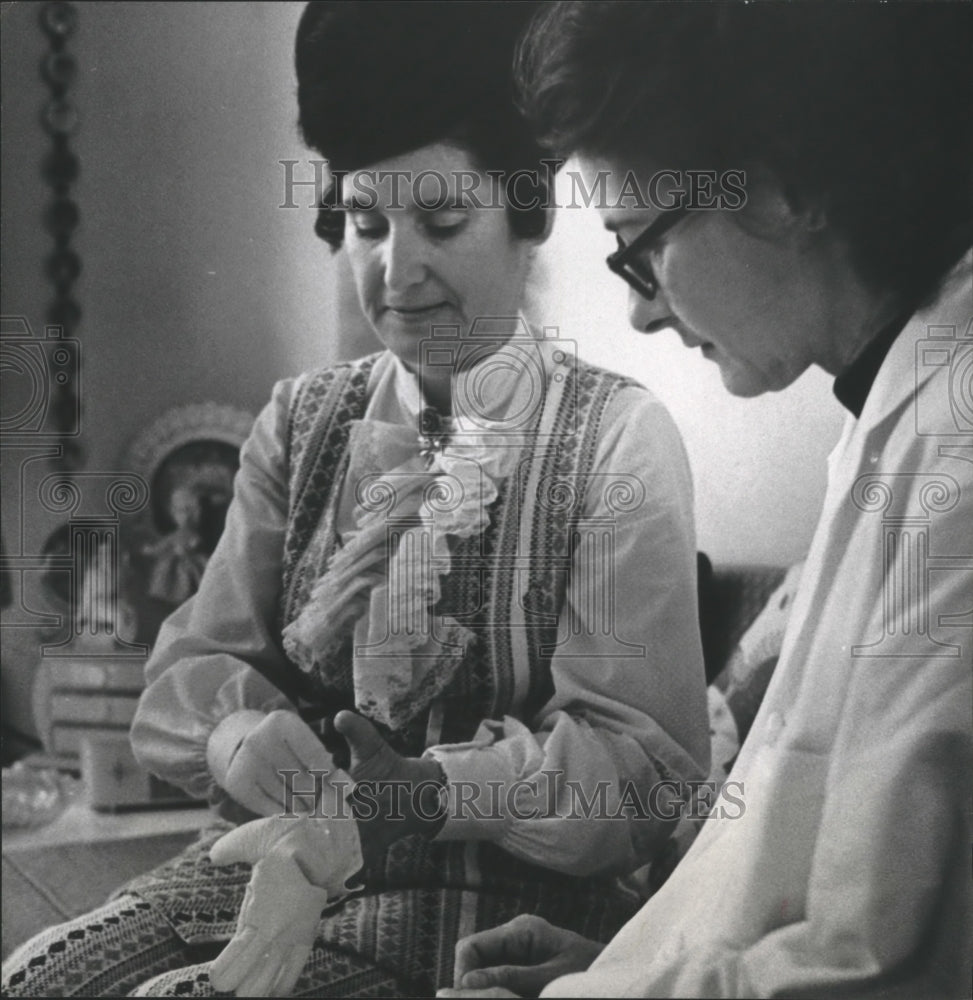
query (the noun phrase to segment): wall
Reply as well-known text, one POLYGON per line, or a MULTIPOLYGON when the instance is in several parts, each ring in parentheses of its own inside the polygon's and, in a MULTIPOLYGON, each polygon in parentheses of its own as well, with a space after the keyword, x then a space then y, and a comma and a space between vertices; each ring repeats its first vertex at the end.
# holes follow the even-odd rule
MULTIPOLYGON (((169 406, 210 399, 256 409, 267 399, 273 379, 334 357, 335 268, 325 247, 313 236, 311 210, 283 210, 283 172, 277 160, 307 156, 297 134, 292 63, 293 36, 301 3, 117 3, 79 5, 80 27, 70 46, 80 60, 76 92, 82 123, 74 142, 83 171, 75 192, 83 215, 76 242, 85 266, 77 294, 83 309, 85 439, 94 468, 116 460, 128 437, 169 406)), ((48 293, 39 277, 48 242, 37 223, 47 197, 37 167, 47 145, 37 117, 45 93, 35 68, 46 46, 34 5, 7 5, 3 17, 4 130, 3 239, 3 309, 41 325, 48 293)))
MULTIPOLYGON (((80 27, 68 45, 80 65, 73 91, 82 118, 72 146, 80 156, 82 174, 73 191, 83 218, 73 243, 83 258, 83 273, 75 289, 84 314, 78 333, 83 345, 82 427, 88 470, 113 470, 130 439, 171 406, 210 400, 258 411, 276 379, 334 359, 337 352, 337 319, 342 293, 339 262, 315 236, 307 188, 297 192, 302 209, 284 210, 284 177, 278 160, 308 157, 297 133, 291 48, 301 3, 77 3, 80 27)), ((37 69, 48 42, 38 23, 40 4, 3 3, 2 10, 2 312, 22 316, 41 334, 51 293, 41 274, 51 243, 40 222, 51 193, 40 177, 40 162, 50 146, 39 119, 47 92, 37 69)), ((3 717, 24 716, 29 684, 16 673, 34 669, 37 641, 23 630, 4 628, 3 717)), ((20 488, 14 456, 7 454, 3 466, 3 534, 7 552, 17 551, 20 488)), ((26 503, 27 533, 43 535, 36 506, 26 503)))

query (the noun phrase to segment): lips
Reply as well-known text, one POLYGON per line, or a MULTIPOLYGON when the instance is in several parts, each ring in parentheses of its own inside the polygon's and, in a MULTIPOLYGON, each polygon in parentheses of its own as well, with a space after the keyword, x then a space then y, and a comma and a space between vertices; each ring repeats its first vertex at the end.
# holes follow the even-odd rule
POLYGON ((421 316, 439 309, 447 304, 443 302, 437 302, 424 305, 386 305, 386 310, 402 316, 421 316))
POLYGON ((664 330, 673 328, 672 320, 664 319, 652 321, 644 326, 639 327, 640 332, 647 334, 654 334, 664 330))
POLYGON ((674 330, 678 335, 686 348, 692 349, 699 347, 705 357, 711 357, 717 346, 710 342, 704 341, 693 334, 683 326, 679 320, 672 316, 662 318, 652 321, 645 326, 640 328, 640 332, 650 334, 669 329, 674 330))
POLYGON ((685 347, 690 349, 706 347, 711 345, 678 326, 674 327, 685 347))

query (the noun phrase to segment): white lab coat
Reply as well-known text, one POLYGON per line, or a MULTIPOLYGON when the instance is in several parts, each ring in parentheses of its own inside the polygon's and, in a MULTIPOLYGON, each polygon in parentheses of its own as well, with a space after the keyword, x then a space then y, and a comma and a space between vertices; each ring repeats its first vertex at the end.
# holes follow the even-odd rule
POLYGON ((887 355, 858 420, 850 419, 829 461, 829 487, 775 676, 730 779, 743 784, 744 815, 735 806, 712 818, 668 882, 621 931, 586 973, 556 979, 542 996, 798 996, 969 997, 971 985, 971 834, 973 602, 973 325, 972 258, 967 254, 934 307, 914 315, 887 355))

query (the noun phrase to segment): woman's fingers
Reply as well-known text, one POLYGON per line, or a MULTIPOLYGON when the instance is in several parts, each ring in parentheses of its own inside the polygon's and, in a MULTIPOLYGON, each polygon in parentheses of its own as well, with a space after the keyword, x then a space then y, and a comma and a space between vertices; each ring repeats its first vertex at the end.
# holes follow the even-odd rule
POLYGON ((350 771, 353 778, 357 781, 392 779, 397 778, 401 757, 385 741, 375 728, 366 718, 349 711, 342 711, 337 714, 334 721, 335 729, 347 740, 351 753, 350 771))
POLYGON ((553 961, 538 965, 503 965, 467 973, 460 985, 463 990, 471 989, 480 991, 494 988, 508 990, 520 997, 537 997, 548 983, 571 970, 562 967, 553 961))
POLYGON ((521 997, 536 997, 553 980, 571 973, 584 971, 601 951, 602 946, 575 933, 554 926, 536 916, 523 915, 498 928, 466 939, 463 958, 458 945, 456 966, 457 972, 456 985, 463 989, 484 990, 492 988, 508 989, 521 997), (460 971, 461 962, 467 966, 467 971, 460 971))
POLYGON ((464 980, 468 973, 504 965, 523 965, 546 958, 537 955, 536 941, 539 935, 551 926, 541 918, 530 915, 522 915, 507 923, 474 934, 460 940, 455 948, 454 967, 454 984, 458 987, 465 985, 464 980))

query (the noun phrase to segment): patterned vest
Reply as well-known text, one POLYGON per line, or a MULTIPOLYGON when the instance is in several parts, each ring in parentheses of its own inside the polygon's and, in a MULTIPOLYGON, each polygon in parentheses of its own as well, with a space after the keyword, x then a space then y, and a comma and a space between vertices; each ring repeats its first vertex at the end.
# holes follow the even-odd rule
MULTIPOLYGON (((527 720, 541 708, 552 692, 550 664, 573 546, 572 532, 579 518, 606 407, 615 393, 630 381, 578 362, 562 382, 548 388, 539 422, 550 445, 524 451, 518 470, 502 485, 484 535, 453 554, 454 571, 443 584, 443 612, 460 613, 477 637, 446 694, 440 743, 469 740, 482 720, 512 714, 527 720)), ((394 843, 377 869, 368 873, 368 890, 324 914, 318 929, 320 946, 334 949, 335 962, 352 962, 352 984, 347 993, 329 985, 325 995, 362 995, 362 975, 394 975, 411 984, 406 995, 427 995, 450 982, 457 936, 502 923, 523 912, 535 913, 588 937, 607 942, 642 904, 637 895, 609 876, 573 877, 521 860, 488 841, 431 841, 412 835, 394 843)), ((337 545, 326 521, 347 464, 349 422, 364 415, 369 378, 376 356, 302 376, 296 392, 289 422, 290 514, 286 533, 280 623, 285 626, 299 614, 337 545)), ((152 902, 184 941, 198 943, 227 940, 233 933, 250 873, 248 866, 216 868, 208 860, 208 849, 225 827, 208 833, 172 860, 122 888, 152 902)), ((330 689, 295 666, 291 678, 276 677, 308 716, 328 717, 352 702, 350 655, 347 690, 330 689)), ((400 752, 416 754, 422 751, 427 728, 422 718, 405 732, 385 733, 400 752)))
MULTIPOLYGON (((558 634, 558 611, 563 606, 576 529, 590 477, 605 410, 617 390, 637 383, 581 362, 572 363, 566 378, 550 379, 536 424, 536 446, 524 449, 514 474, 502 482, 490 513, 490 524, 481 536, 460 541, 451 549, 452 571, 443 582, 443 597, 436 611, 461 620, 475 634, 463 662, 441 700, 442 721, 436 742, 451 743, 471 740, 481 720, 510 715, 529 721, 554 693, 549 665, 558 634)), ((290 508, 285 543, 279 625, 283 628, 300 614, 318 577, 324 572, 338 544, 330 520, 346 469, 350 421, 362 418, 366 409, 369 377, 379 354, 306 374, 299 380, 289 418, 287 455, 290 472, 290 508)), ((348 680, 339 690, 325 686, 320 677, 302 675, 299 703, 306 717, 329 716, 352 705, 351 648, 347 644, 339 674, 348 680)), ((401 753, 420 754, 426 742, 427 718, 417 718, 403 731, 383 733, 401 753)))

